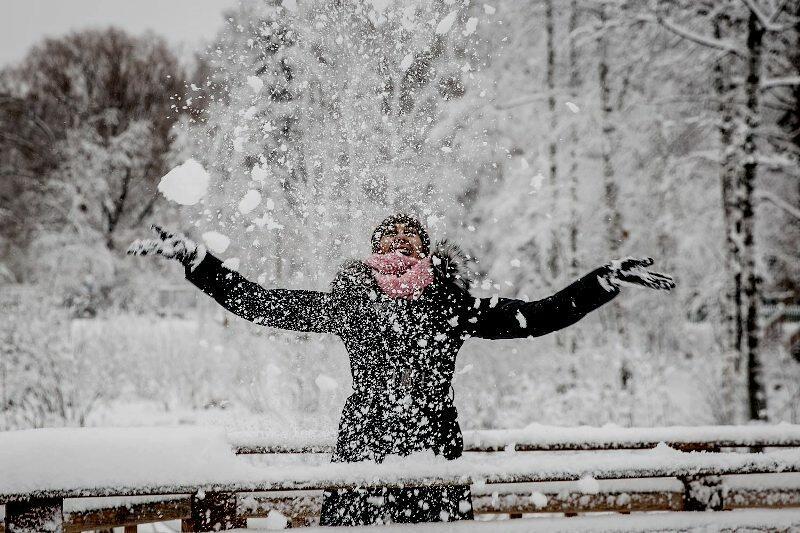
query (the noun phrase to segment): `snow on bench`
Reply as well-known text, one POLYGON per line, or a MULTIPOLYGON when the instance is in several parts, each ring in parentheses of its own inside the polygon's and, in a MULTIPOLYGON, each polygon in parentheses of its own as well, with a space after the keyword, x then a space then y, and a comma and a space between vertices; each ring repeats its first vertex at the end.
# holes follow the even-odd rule
MULTIPOLYGON (((683 495, 682 507, 670 500, 663 508, 722 508, 722 483, 714 476, 790 472, 800 472, 800 449, 786 449, 755 454, 682 452, 661 444, 650 450, 618 451, 469 454, 452 462, 430 455, 388 459, 385 463, 282 465, 261 466, 237 457, 227 434, 216 428, 87 428, 31 430, 0 433, 0 502, 8 505, 5 522, 19 525, 42 516, 63 524, 63 498, 189 494, 190 519, 196 524, 218 523, 233 526, 243 524, 236 493, 252 493, 362 487, 472 484, 478 502, 487 494, 500 497, 502 484, 578 481, 579 490, 589 495, 601 493, 597 480, 677 477, 684 489, 670 492, 683 495), (696 488, 715 497, 702 502, 693 497, 696 488)), ((755 442, 791 442, 791 437, 780 437, 780 432, 760 426, 760 434, 748 428, 730 432, 733 437, 755 442)), ((488 444, 509 450, 507 435, 488 444)), ((538 508, 535 496, 530 492, 532 508, 538 508)))
MULTIPOLYGON (((652 448, 663 442, 674 448, 688 450, 698 450, 718 448, 753 447, 800 447, 800 425, 784 424, 777 425, 727 426, 685 426, 629 428, 617 427, 565 427, 534 424, 522 429, 464 431, 464 447, 467 452, 503 451, 511 449, 520 451, 595 450, 642 449, 652 448)), ((312 432, 288 435, 274 433, 238 431, 229 434, 230 441, 239 454, 285 453, 329 453, 333 451, 336 435, 331 433, 312 432)))
MULTIPOLYGON (((501 528, 496 521, 459 522, 415 525, 413 530, 422 533, 494 533, 501 530, 505 533, 595 533, 605 531, 637 533, 641 532, 690 531, 724 533, 742 531, 796 531, 800 523, 800 510, 791 509, 771 510, 743 510, 726 513, 703 512, 693 513, 651 513, 635 515, 597 516, 574 517, 569 519, 545 517, 520 520, 504 521, 501 528)), ((363 533, 393 533, 409 531, 408 525, 396 524, 377 526, 362 526, 355 530, 351 528, 307 528, 307 533, 332 533, 336 530, 363 533)), ((241 532, 263 531, 257 525, 241 532)))

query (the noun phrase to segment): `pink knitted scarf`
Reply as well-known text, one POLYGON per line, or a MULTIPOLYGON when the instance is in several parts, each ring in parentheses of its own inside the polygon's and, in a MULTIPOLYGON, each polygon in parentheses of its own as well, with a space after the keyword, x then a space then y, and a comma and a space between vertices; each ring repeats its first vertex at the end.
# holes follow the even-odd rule
POLYGON ((395 298, 416 299, 433 280, 432 264, 430 258, 418 259, 404 255, 398 252, 391 252, 384 254, 376 253, 369 256, 363 262, 373 269, 373 275, 380 289, 389 297, 395 298))

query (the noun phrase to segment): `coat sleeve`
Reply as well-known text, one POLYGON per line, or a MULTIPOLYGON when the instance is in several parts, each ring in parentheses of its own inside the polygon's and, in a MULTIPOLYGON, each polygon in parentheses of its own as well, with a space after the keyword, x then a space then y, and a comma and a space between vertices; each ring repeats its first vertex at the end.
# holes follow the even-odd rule
POLYGON ((238 273, 223 266, 219 259, 208 253, 195 269, 186 268, 186 278, 205 293, 215 299, 218 303, 231 312, 245 319, 261 325, 304 332, 337 333, 333 317, 334 307, 330 293, 304 290, 266 289, 255 283, 248 280, 238 273))
POLYGON ((488 339, 506 339, 541 336, 567 327, 577 322, 587 314, 613 299, 619 292, 618 288, 600 279, 601 270, 598 269, 576 281, 552 296, 541 300, 529 302, 515 299, 501 298, 497 299, 487 298, 475 299, 472 317, 468 319, 466 326, 467 331, 471 336, 488 339))

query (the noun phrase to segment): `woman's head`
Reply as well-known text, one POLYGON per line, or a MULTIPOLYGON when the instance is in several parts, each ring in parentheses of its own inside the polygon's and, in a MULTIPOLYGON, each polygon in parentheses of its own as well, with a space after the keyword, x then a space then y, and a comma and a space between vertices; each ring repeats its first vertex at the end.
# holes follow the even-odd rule
POLYGON ((389 216, 383 220, 373 232, 371 240, 373 253, 386 253, 394 251, 414 257, 419 258, 429 255, 430 249, 430 240, 427 232, 419 220, 410 215, 402 213, 389 216))

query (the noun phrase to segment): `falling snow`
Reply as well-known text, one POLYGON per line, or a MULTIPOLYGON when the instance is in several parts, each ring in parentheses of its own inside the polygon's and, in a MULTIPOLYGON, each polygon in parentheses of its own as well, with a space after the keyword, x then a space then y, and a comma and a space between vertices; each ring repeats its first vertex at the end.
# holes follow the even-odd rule
POLYGON ((204 242, 212 252, 220 254, 224 253, 227 249, 230 243, 230 238, 223 234, 216 231, 210 231, 202 234, 202 238, 204 242))
POLYGON ((158 190, 168 199, 182 205, 195 205, 205 196, 211 178, 202 165, 193 159, 188 159, 182 164, 172 170, 162 177, 158 186, 158 190))
POLYGON ((441 20, 437 25, 435 31, 436 35, 443 35, 449 32, 453 25, 459 12, 455 11, 452 11, 441 20))

